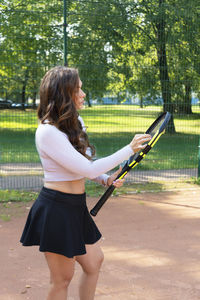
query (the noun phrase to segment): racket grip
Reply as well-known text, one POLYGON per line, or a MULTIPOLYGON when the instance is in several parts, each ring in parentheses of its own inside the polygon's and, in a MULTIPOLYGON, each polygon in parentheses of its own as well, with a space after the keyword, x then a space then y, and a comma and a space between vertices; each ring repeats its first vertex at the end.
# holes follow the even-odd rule
POLYGON ((112 184, 105 192, 96 204, 91 210, 90 213, 92 216, 96 216, 98 212, 110 196, 114 190, 115 188, 114 184, 113 186, 112 184))

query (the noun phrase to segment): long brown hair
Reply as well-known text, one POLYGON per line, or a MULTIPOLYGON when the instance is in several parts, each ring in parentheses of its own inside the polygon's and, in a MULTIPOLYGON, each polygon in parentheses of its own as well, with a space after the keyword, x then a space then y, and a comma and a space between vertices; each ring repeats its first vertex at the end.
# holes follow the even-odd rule
POLYGON ((83 130, 82 126, 78 118, 78 113, 75 106, 74 100, 77 92, 79 88, 79 75, 77 69, 60 66, 51 69, 46 73, 41 82, 40 89, 40 104, 38 108, 38 117, 43 124, 47 119, 50 124, 56 126, 60 130, 65 133, 66 133, 70 141, 77 151, 78 151, 86 157, 90 159, 94 156, 95 152, 94 146, 90 145, 89 140, 87 134, 83 130), (91 156, 85 153, 88 147, 92 148, 91 149, 91 156))

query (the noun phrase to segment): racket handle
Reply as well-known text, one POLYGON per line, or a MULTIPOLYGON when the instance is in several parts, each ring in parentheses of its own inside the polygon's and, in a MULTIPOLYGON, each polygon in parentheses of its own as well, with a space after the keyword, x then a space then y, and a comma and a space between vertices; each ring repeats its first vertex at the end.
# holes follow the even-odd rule
POLYGON ((96 204, 91 210, 90 213, 92 216, 96 216, 98 212, 110 196, 114 190, 115 188, 114 184, 113 186, 112 184, 105 192, 96 204))

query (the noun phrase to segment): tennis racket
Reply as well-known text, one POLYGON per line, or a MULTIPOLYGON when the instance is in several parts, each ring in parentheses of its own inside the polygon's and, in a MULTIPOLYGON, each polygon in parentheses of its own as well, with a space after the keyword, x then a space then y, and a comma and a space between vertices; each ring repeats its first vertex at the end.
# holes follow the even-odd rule
MULTIPOLYGON (((144 149, 136 153, 129 158, 126 162, 122 170, 118 175, 115 180, 119 179, 123 179, 125 175, 139 163, 154 146, 161 136, 165 131, 165 129, 172 115, 168 112, 164 112, 157 118, 147 130, 145 133, 151 135, 152 137, 144 149)), ((96 204, 91 210, 90 213, 92 216, 96 216, 98 212, 104 204, 114 191, 115 187, 114 185, 110 185, 100 199, 96 204)))

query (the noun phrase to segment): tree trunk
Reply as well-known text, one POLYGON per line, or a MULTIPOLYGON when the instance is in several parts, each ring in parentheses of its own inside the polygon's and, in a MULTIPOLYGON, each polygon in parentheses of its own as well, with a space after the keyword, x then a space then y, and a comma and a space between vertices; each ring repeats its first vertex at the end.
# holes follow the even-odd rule
POLYGON ((37 91, 35 90, 33 94, 33 105, 32 105, 35 110, 36 107, 36 101, 37 95, 37 91))
POLYGON ((187 82, 185 85, 185 91, 184 112, 186 114, 192 114, 191 102, 192 98, 192 91, 190 83, 187 82))
POLYGON ((163 110, 166 111, 170 112, 172 115, 169 124, 167 128, 167 132, 171 133, 175 133, 175 128, 173 115, 174 111, 173 105, 171 101, 171 89, 169 76, 168 72, 168 68, 166 50, 166 45, 165 24, 165 17, 164 10, 162 10, 162 7, 165 1, 166 0, 159 0, 159 6, 160 10, 159 11, 160 15, 159 20, 158 20, 156 25, 157 29, 157 54, 159 65, 160 80, 162 96, 164 104, 163 105, 163 110))
POLYGON ((192 101, 192 88, 190 83, 186 81, 185 86, 184 84, 185 89, 185 93, 180 94, 179 97, 179 98, 176 104, 176 112, 179 114, 192 114, 191 99, 192 101))
POLYGON ((86 100, 88 104, 88 107, 92 107, 92 105, 90 99, 89 93, 90 92, 86 93, 86 100))
POLYGON ((25 107, 24 103, 25 105, 26 95, 26 89, 28 78, 28 70, 27 68, 25 72, 25 76, 22 86, 22 96, 21 101, 22 99, 22 110, 25 110, 25 107))
POLYGON ((139 99, 140 99, 140 108, 143 108, 143 97, 141 95, 139 99))

